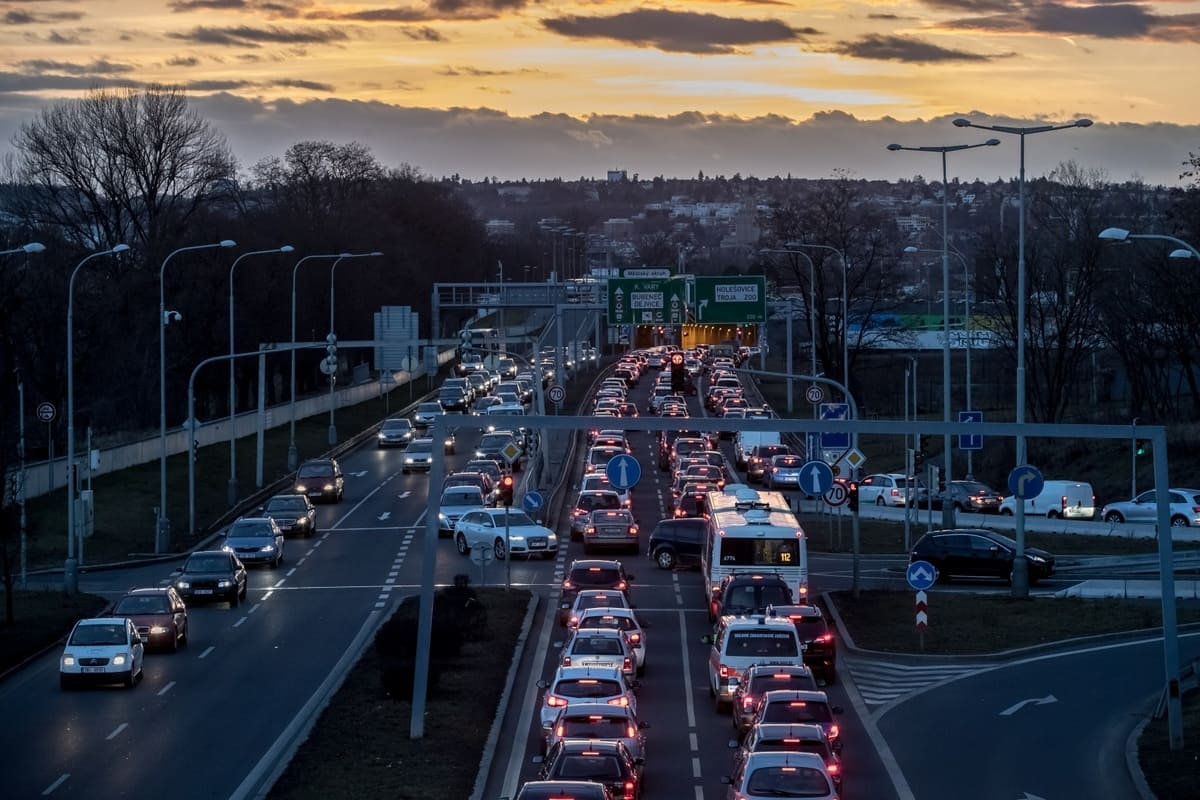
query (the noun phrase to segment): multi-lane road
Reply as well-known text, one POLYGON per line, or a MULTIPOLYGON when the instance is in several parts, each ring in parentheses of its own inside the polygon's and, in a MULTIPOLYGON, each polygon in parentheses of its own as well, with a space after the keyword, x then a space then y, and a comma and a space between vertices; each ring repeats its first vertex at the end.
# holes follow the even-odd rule
MULTIPOLYGON (((418 588, 429 478, 399 472, 400 451, 362 449, 341 458, 348 484, 343 504, 318 507, 319 537, 288 541, 285 562, 278 570, 251 570, 248 600, 238 608, 192 607, 190 644, 176 654, 147 656, 144 681, 136 688, 63 693, 57 688, 57 652, 48 654, 0 685, 0 707, 6 720, 0 739, 6 762, 5 797, 67 796, 126 797, 171 784, 174 798, 240 797, 259 787, 271 764, 266 755, 318 689, 362 629, 418 588)), ((914 675, 912 668, 860 658, 843 660, 843 681, 827 689, 842 713, 846 797, 884 800, 1023 797, 1022 792, 1049 800, 1078 796, 1076 777, 1105 760, 1093 783, 1115 787, 1097 797, 1127 797, 1115 745, 1162 675, 1160 647, 1152 643, 991 669, 980 663, 914 675), (1022 700, 1052 695, 1056 701, 1026 704, 1007 716, 1000 713, 1022 700), (1012 778, 980 780, 1003 771, 1012 778)), ((639 696, 639 715, 647 723, 646 798, 720 798, 731 758, 729 716, 716 713, 708 696, 702 635, 709 631, 699 573, 659 571, 645 556, 623 558, 636 577, 632 596, 648 629, 648 664, 639 696)), ((557 561, 513 562, 512 582, 538 592, 540 604, 484 797, 500 797, 535 775, 539 741, 536 679, 551 676, 565 635, 554 622, 554 595, 568 562, 583 552, 564 532, 557 561)), ((645 537, 660 517, 669 491, 666 474, 656 470, 653 433, 631 433, 631 445, 643 464, 642 482, 634 489, 634 512, 645 537)), ((114 598, 131 586, 163 584, 172 565, 85 574, 80 588, 114 598)), ((814 592, 847 587, 850 569, 845 558, 812 558, 811 579, 814 592)), ((436 581, 447 584, 459 572, 478 572, 445 538, 438 543, 436 581)), ((478 433, 462 430, 457 455, 447 458, 448 470, 468 460, 478 433)), ((490 567, 489 583, 503 580, 502 563, 490 567)), ((1196 657, 1197 639, 1185 639, 1185 656, 1196 657)), ((649 382, 645 378, 633 394, 643 403, 649 382)), ((480 725, 490 724, 491 709, 481 709, 480 725)))

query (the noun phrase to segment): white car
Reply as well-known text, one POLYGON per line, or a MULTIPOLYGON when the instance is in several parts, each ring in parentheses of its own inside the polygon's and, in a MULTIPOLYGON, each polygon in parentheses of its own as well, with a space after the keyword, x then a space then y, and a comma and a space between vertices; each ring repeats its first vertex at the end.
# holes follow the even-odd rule
POLYGON ((578 628, 613 628, 623 631, 627 636, 635 654, 638 676, 644 675, 646 655, 646 639, 644 631, 633 610, 625 607, 600 607, 579 611, 578 628))
POLYGON ((782 797, 801 797, 813 800, 837 800, 838 795, 825 763, 819 755, 807 752, 773 751, 762 751, 749 754, 743 761, 736 761, 732 776, 723 776, 721 780, 731 788, 729 796, 751 800, 763 800, 782 797))
POLYGON ((540 723, 543 730, 550 729, 561 708, 580 703, 601 703, 632 708, 636 714, 636 696, 634 692, 637 684, 626 678, 619 669, 611 666, 560 666, 550 681, 538 680, 537 686, 545 690, 540 709, 540 723))
POLYGON ((470 485, 450 486, 444 490, 440 499, 439 508, 439 531, 452 532, 459 519, 468 513, 488 507, 482 490, 476 486, 470 485))
MULTIPOLYGON (((1157 523, 1157 510, 1156 489, 1141 493, 1131 500, 1106 504, 1101 511, 1101 519, 1110 523, 1157 523)), ((1168 489, 1169 500, 1169 524, 1173 527, 1187 527, 1200 525, 1200 490, 1179 488, 1168 489)))
POLYGON ((536 523, 523 511, 504 507, 478 509, 465 514, 454 524, 453 532, 456 549, 462 555, 469 555, 475 547, 490 545, 497 560, 504 560, 509 551, 515 556, 554 558, 559 550, 556 534, 551 530, 536 523), (508 543, 506 547, 506 521, 508 543))
POLYGON ((432 469, 433 451, 433 440, 428 438, 418 438, 412 440, 403 452, 401 474, 408 474, 414 471, 421 471, 428 472, 432 469))
POLYGON ((580 492, 599 491, 615 491, 618 495, 622 506, 629 509, 632 503, 630 489, 616 490, 609 481, 606 472, 596 472, 583 475, 579 488, 580 492))
POLYGON ((60 687, 65 690, 85 681, 101 683, 121 683, 131 689, 142 675, 144 643, 133 622, 125 617, 105 617, 79 620, 72 630, 60 659, 60 687))
POLYGON ((569 629, 576 627, 583 614, 590 609, 606 609, 619 608, 626 609, 630 608, 629 601, 624 592, 616 589, 585 589, 578 592, 567 614, 566 625, 569 629))
POLYGON ((610 628, 597 629, 583 628, 576 628, 564 646, 561 659, 561 666, 579 666, 586 665, 609 666, 619 669, 626 678, 632 678, 636 670, 636 658, 630 641, 623 631, 610 628))
POLYGON ((922 498, 921 488, 915 479, 900 473, 870 474, 859 482, 859 505, 902 506, 922 498))

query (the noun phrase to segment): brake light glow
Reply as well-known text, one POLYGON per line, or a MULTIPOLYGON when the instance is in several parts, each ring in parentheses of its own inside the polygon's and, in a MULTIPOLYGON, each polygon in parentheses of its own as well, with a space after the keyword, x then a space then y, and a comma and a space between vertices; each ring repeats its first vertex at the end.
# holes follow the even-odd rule
POLYGON ((628 725, 626 735, 627 738, 635 738, 637 734, 637 730, 635 726, 631 725, 628 725))
POLYGON ((633 525, 628 527, 628 534, 632 536, 638 536, 638 526, 633 525))
POLYGON ((785 744, 799 744, 801 739, 796 738, 785 738, 781 740, 785 744))
POLYGON ((618 706, 629 706, 629 700, 627 696, 622 695, 622 696, 608 700, 607 704, 618 706))
POLYGON ((827 772, 833 775, 837 774, 840 770, 840 765, 836 762, 830 762, 826 764, 827 768, 827 772))
POLYGON ((563 581, 562 586, 563 589, 572 589, 574 584, 568 579, 563 581))
POLYGON ((737 671, 733 668, 725 665, 720 665, 718 671, 718 676, 723 679, 731 678, 737 675, 737 671))
POLYGON ((832 634, 828 632, 818 637, 816 641, 823 643, 829 643, 833 641, 833 637, 832 634))
POLYGON ((840 734, 840 729, 838 725, 835 724, 831 726, 829 733, 829 739, 839 738, 840 734))
POLYGON ((568 701, 564 698, 551 694, 546 697, 546 704, 551 707, 562 707, 568 705, 568 701))
POLYGON ((633 782, 625 782, 624 787, 624 796, 625 800, 634 800, 635 796, 634 790, 635 786, 633 782))
POLYGON ((631 643, 636 644, 641 642, 641 633, 633 633, 629 635, 629 639, 631 643))
POLYGON ((618 583, 617 589, 623 591, 627 588, 627 585, 625 581, 622 581, 618 583))
POLYGON ((743 697, 743 708, 748 711, 753 708, 753 696, 748 694, 743 697))
POLYGON ((632 663, 630 657, 625 657, 623 660, 623 670, 628 671, 632 670, 632 663))
POLYGON ((571 666, 571 657, 568 655, 563 657, 562 664, 564 666, 571 666))

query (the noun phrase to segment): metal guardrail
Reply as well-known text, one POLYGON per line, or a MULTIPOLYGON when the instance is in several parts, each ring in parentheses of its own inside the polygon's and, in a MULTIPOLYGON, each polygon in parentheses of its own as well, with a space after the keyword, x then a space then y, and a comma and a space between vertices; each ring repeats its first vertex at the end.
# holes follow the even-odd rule
POLYGON ((1166 713, 1170 694, 1173 688, 1181 697, 1191 691, 1200 688, 1200 659, 1196 659, 1185 665, 1180 671, 1178 684, 1174 687, 1169 686, 1163 689, 1153 714, 1154 719, 1161 719, 1166 713))

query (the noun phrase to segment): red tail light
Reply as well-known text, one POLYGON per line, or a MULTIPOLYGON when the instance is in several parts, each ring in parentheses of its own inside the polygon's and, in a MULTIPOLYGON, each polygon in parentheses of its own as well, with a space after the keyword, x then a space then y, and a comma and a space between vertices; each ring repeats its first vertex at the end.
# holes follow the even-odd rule
POLYGON ((635 784, 632 782, 625 782, 624 787, 624 796, 625 800, 634 800, 635 796, 635 784))
POLYGON ((551 707, 562 707, 568 705, 568 699, 551 694, 546 696, 546 704, 551 707))
POLYGON ((632 671, 632 663, 630 657, 625 657, 623 660, 623 671, 632 671))
POLYGON ((719 677, 724 679, 736 676, 738 672, 733 668, 724 665, 720 665, 718 671, 719 677))
POLYGON ((555 735, 559 737, 563 737, 565 733, 565 726, 559 725, 555 730, 555 735))
POLYGON ((836 762, 828 762, 827 765, 827 772, 832 775, 836 775, 840 770, 840 765, 836 762))
POLYGON ((622 696, 608 700, 607 704, 618 706, 629 706, 629 700, 627 696, 622 695, 622 696))
POLYGON ((835 724, 831 726, 829 734, 829 739, 834 739, 839 738, 840 734, 840 729, 838 725, 835 724))
POLYGON ((572 583, 569 579, 563 581, 562 585, 562 589, 567 590, 574 588, 572 583))
POLYGON ((1063 495, 1060 499, 1061 508, 1066 509, 1068 506, 1068 500, 1067 496, 1063 495))
POLYGON ((633 644, 637 644, 641 642, 641 633, 633 633, 629 635, 630 642, 633 644))
POLYGON ((628 527, 628 534, 632 536, 638 536, 638 527, 635 525, 628 527))
POLYGON ((751 710, 754 704, 752 695, 747 694, 743 698, 743 709, 747 711, 751 710))
POLYGON ((831 633, 826 633, 821 636, 817 638, 817 641, 823 643, 829 643, 833 641, 833 637, 831 633))
POLYGON ((627 587, 627 585, 625 581, 620 581, 616 588, 621 591, 624 591, 627 587))
POLYGON ((562 661, 562 665, 567 667, 571 666, 571 657, 568 655, 563 657, 562 661))

